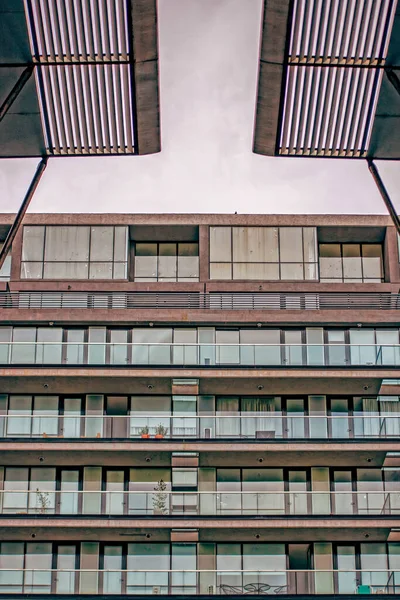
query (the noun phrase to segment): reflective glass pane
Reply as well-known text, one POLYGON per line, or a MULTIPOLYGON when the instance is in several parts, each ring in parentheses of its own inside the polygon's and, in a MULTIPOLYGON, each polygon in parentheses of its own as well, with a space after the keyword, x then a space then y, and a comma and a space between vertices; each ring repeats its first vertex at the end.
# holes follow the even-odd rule
POLYGON ((31 417, 32 405, 32 396, 9 396, 9 405, 7 423, 7 436, 29 436, 31 433, 32 421, 31 417))
POLYGON ((135 279, 140 278, 148 277, 153 278, 157 278, 157 256, 143 255, 145 256, 140 255, 135 257, 135 279))
POLYGON ((257 263, 233 263, 233 279, 244 280, 279 280, 279 264, 257 263))
POLYGON ((90 229, 91 238, 90 241, 90 262, 107 262, 113 260, 114 228, 111 226, 95 226, 90 229))
POLYGON ((59 400, 58 396, 34 396, 34 405, 32 423, 32 435, 39 436, 58 436, 58 418, 59 400))
POLYGON ((113 279, 113 262, 91 262, 89 266, 89 279, 113 279))
POLYGON ((104 563, 103 586, 103 590, 105 594, 121 594, 122 590, 122 580, 121 576, 122 562, 122 546, 113 546, 104 546, 104 563))
POLYGON ((231 233, 232 227, 210 227, 210 262, 231 262, 232 260, 231 233))
POLYGON ((114 261, 126 262, 128 257, 127 249, 128 237, 128 227, 124 226, 115 226, 114 229, 114 261))
POLYGON ((78 514, 78 505, 79 483, 79 470, 69 470, 63 469, 61 472, 60 497, 60 514, 78 514))
POLYGON ((45 249, 45 253, 44 257, 45 261, 70 262, 87 262, 89 259, 89 240, 90 228, 87 226, 46 226, 45 249))
POLYGON ((167 543, 134 543, 128 544, 127 565, 127 593, 132 594, 167 594, 169 577, 167 572, 170 568, 170 545, 167 543))
POLYGON ((243 263, 266 262, 278 262, 278 233, 277 228, 267 227, 232 227, 233 262, 243 263))
POLYGON ((62 328, 54 327, 39 327, 37 331, 36 364, 61 364, 62 346, 62 338, 63 332, 62 328))
POLYGON ((304 280, 304 268, 303 263, 281 263, 280 268, 281 280, 304 280))
POLYGON ((303 262, 303 250, 302 227, 279 227, 279 238, 280 260, 281 263, 288 263, 303 262))
POLYGON ((8 467, 5 469, 4 480, 3 511, 3 513, 27 513, 29 504, 28 495, 28 491, 29 487, 28 483, 29 475, 29 468, 18 468, 8 467))
POLYGON ((22 261, 39 262, 43 262, 44 244, 44 234, 45 226, 24 226, 23 229, 22 257, 22 261))
POLYGON ((21 279, 39 279, 43 277, 43 262, 28 262, 24 261, 26 262, 21 262, 21 279))
POLYGON ((377 349, 375 346, 375 333, 373 329, 367 329, 362 328, 358 329, 350 329, 350 349, 351 365, 372 365, 377 363, 377 349))
POLYGON ((89 263, 81 262, 44 262, 44 270, 43 277, 47 279, 88 279, 88 273, 89 263))
POLYGON ((24 565, 24 544, 20 542, 3 542, 0 546, 0 589, 1 593, 23 593, 23 585, 24 573, 23 569, 24 565))
POLYGON ((76 557, 76 547, 73 545, 59 545, 57 555, 57 581, 56 592, 66 594, 74 594, 75 590, 76 572, 75 574, 76 564, 75 565, 76 557))
POLYGON ((36 346, 35 347, 36 335, 36 328, 32 327, 31 328, 17 327, 13 329, 13 342, 11 354, 11 363, 30 364, 35 362, 36 346))
POLYGON ((228 280, 232 279, 232 263, 210 263, 210 279, 215 279, 228 280))
POLYGON ((100 328, 93 327, 89 327, 88 364, 105 364, 105 355, 106 349, 105 345, 106 339, 106 328, 98 327, 100 328))
POLYGON ((337 567, 338 571, 337 578, 337 590, 339 594, 356 594, 357 590, 357 579, 355 571, 356 567, 355 550, 354 546, 349 545, 337 546, 337 567))
POLYGON ((304 261, 307 263, 316 263, 318 259, 317 248, 317 233, 315 227, 303 227, 303 249, 304 261))
POLYGON ((52 543, 27 543, 26 546, 25 569, 24 593, 50 593, 51 589, 51 574, 52 552, 52 543))
POLYGON ((110 340, 111 344, 110 349, 110 363, 113 364, 125 365, 128 364, 128 347, 127 343, 128 337, 128 330, 110 330, 110 340))

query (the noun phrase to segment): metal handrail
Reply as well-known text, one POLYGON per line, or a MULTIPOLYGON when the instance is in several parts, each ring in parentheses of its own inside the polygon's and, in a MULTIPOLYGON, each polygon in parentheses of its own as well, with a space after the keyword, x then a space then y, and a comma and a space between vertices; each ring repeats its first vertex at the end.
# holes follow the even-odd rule
POLYGON ((102 573, 106 572, 111 573, 113 572, 118 573, 218 573, 222 574, 229 573, 242 573, 246 574, 263 573, 270 574, 289 573, 308 573, 312 574, 329 573, 335 574, 346 573, 355 573, 359 574, 370 573, 381 573, 400 574, 400 570, 386 569, 362 570, 364 569, 297 569, 293 570, 285 569, 272 569, 268 570, 264 569, 215 569, 136 569, 71 569, 60 568, 60 569, 13 568, 0 568, 0 572, 41 572, 48 573, 52 572, 57 573, 63 572, 68 573, 102 573))
POLYGON ((228 594, 263 594, 267 593, 284 594, 319 594, 328 592, 347 595, 360 593, 360 585, 366 585, 371 593, 396 594, 400 589, 400 585, 395 583, 395 577, 400 574, 400 570, 386 569, 365 570, 345 569, 254 569, 131 569, 115 568, 93 569, 70 569, 64 568, 54 569, 1 568, 0 573, 0 591, 4 585, 8 594, 24 592, 35 593, 35 588, 40 588, 41 594, 63 593, 67 592, 71 594, 82 593, 82 586, 88 586, 91 594, 118 593, 143 594, 143 589, 154 594, 183 594, 188 591, 193 594, 221 595, 228 594), (3 572, 10 575, 11 580, 2 578, 3 572))
POLYGON ((355 366, 391 367, 400 365, 400 344, 351 344, 344 343, 336 344, 306 343, 283 344, 213 343, 194 343, 102 342, 23 341, 1 341, 0 346, 0 364, 30 364, 77 365, 81 364, 98 365, 108 364, 116 366, 139 365, 190 366, 234 366, 238 367, 265 366, 282 366, 289 367, 310 366, 314 367, 329 366, 344 368, 355 366), (28 349, 27 355, 18 354, 18 350, 28 349))
POLYGON ((169 439, 246 439, 270 438, 278 440, 285 438, 296 439, 308 439, 321 438, 332 439, 359 438, 380 439, 400 437, 400 412, 389 415, 367 414, 357 415, 339 414, 329 415, 322 413, 317 414, 270 412, 247 412, 240 414, 224 411, 225 414, 205 413, 200 414, 147 412, 133 411, 125 415, 109 415, 102 413, 92 414, 36 412, 22 411, 0 415, 0 438, 82 438, 114 438, 135 439, 143 437, 154 438, 158 425, 162 425, 165 430, 162 437, 169 439), (385 429, 380 425, 385 420, 385 429), (148 428, 145 436, 144 428, 148 428))
POLYGON ((303 491, 278 490, 274 491, 228 491, 216 490, 212 491, 142 490, 56 490, 54 481, 54 489, 5 489, 0 491, 0 514, 29 514, 48 515, 52 514, 75 515, 88 515, 99 514, 111 516, 124 514, 133 516, 142 515, 158 515, 163 516, 174 515, 201 515, 206 516, 219 515, 267 515, 271 516, 294 515, 321 515, 325 516, 354 515, 400 515, 400 492, 388 491, 303 491), (96 501, 94 506, 89 503, 92 498, 96 501), (61 506, 65 500, 66 506, 61 506), (89 504, 84 506, 87 499, 89 504), (324 501, 322 506, 319 500, 324 501))
POLYGON ((361 292, 311 292, 307 293, 301 292, 248 292, 212 292, 208 293, 186 292, 97 292, 84 291, 80 292, 22 291, 13 291, 9 292, 0 292, 0 308, 42 309, 53 308, 102 309, 106 308, 119 309, 142 309, 182 308, 216 310, 334 310, 338 308, 353 310, 365 309, 388 310, 400 310, 400 294, 393 294, 386 292, 371 293, 361 292))

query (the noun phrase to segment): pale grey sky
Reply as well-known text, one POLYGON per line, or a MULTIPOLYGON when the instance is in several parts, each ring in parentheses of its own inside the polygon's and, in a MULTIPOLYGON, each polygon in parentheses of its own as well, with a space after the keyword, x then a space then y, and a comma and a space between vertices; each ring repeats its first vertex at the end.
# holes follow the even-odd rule
MULTIPOLYGON (((30 207, 29 212, 169 212, 278 213, 387 213, 364 161, 290 158, 268 158, 251 153, 252 144, 262 0, 159 0, 160 75, 162 138, 162 150, 160 154, 142 157, 80 158, 61 158, 51 159, 30 207)), ((17 210, 36 167, 37 160, 0 160, 0 212, 13 212, 17 210)), ((400 207, 400 163, 379 162, 378 166, 394 202, 400 207)))

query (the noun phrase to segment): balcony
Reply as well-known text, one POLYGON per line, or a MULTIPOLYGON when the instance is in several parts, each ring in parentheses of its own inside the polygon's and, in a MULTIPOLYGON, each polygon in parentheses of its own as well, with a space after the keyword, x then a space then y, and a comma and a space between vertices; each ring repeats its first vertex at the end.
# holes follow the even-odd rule
POLYGON ((374 367, 396 368, 400 366, 400 344, 236 344, 157 343, 149 344, 143 343, 45 342, 0 342, 0 365, 24 366, 28 365, 77 366, 81 365, 123 367, 129 366, 140 367, 146 366, 179 367, 189 368, 198 367, 250 368, 303 367, 317 368, 324 367, 345 368, 374 367))
POLYGON ((400 295, 388 293, 331 293, 327 292, 313 293, 211 293, 207 294, 187 292, 76 292, 21 291, 17 292, 0 292, 0 309, 112 309, 116 310, 133 309, 182 309, 227 311, 238 310, 269 310, 276 311, 287 310, 376 310, 380 311, 400 309, 400 295))
POLYGON ((160 443, 163 439, 226 439, 259 440, 264 443, 268 440, 303 439, 392 439, 397 440, 400 436, 400 414, 380 415, 361 414, 357 415, 342 414, 334 415, 307 415, 303 413, 285 414, 275 412, 231 414, 179 415, 163 413, 148 416, 143 412, 126 415, 115 415, 93 414, 89 415, 71 414, 60 414, 56 412, 36 410, 34 414, 23 411, 15 411, 6 415, 0 415, 0 438, 39 438, 140 439, 146 442, 154 440, 160 443), (164 432, 156 438, 157 430, 161 424, 164 432))
MULTIPOLYGON (((0 569, 0 594, 63 594, 164 595, 314 595, 324 594, 351 595, 365 594, 396 595, 400 593, 400 570, 363 570, 341 569, 295 570, 281 569, 259 570, 223 569, 218 570, 172 569, 165 570, 157 569, 135 569, 109 568, 101 570, 97 569, 12 569, 0 569)), ((120 557, 115 556, 117 564, 120 557)))
POLYGON ((75 515, 96 515, 137 517, 142 515, 163 517, 170 516, 210 516, 233 517, 268 516, 275 517, 295 515, 300 516, 396 516, 400 515, 400 491, 356 491, 352 492, 316 491, 297 492, 276 490, 272 491, 191 491, 88 491, 67 490, 55 491, 55 485, 51 491, 48 481, 47 490, 9 489, 0 492, 0 515, 61 515, 68 517, 75 515))

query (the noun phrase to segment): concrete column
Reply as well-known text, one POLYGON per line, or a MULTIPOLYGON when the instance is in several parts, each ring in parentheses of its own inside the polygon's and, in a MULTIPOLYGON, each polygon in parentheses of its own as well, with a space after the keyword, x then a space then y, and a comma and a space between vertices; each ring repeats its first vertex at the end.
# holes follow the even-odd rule
POLYGON ((199 228, 199 282, 205 282, 209 280, 209 225, 200 225, 199 228))
POLYGON ((397 236, 397 232, 394 226, 390 226, 386 228, 386 234, 383 246, 384 254, 385 282, 396 283, 400 283, 399 256, 398 243, 397 236))

